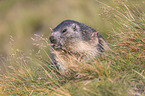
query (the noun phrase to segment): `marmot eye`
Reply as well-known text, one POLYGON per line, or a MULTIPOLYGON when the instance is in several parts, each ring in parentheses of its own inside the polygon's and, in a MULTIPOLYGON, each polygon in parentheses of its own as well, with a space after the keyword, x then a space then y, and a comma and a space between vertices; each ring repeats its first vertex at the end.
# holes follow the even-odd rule
POLYGON ((65 29, 61 32, 64 33, 68 30, 66 29, 65 29))

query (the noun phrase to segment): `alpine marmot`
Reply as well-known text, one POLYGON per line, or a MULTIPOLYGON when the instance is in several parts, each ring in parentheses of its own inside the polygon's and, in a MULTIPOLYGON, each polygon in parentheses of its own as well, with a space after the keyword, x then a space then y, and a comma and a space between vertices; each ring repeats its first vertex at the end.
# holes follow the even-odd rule
POLYGON ((101 52, 105 52, 104 51, 109 49, 109 47, 108 45, 102 36, 94 29, 84 24, 80 23, 76 21, 70 20, 66 20, 62 22, 59 25, 53 29, 51 34, 49 38, 51 47, 50 50, 50 54, 52 61, 52 63, 56 65, 60 72, 66 73, 65 72, 65 71, 67 67, 68 66, 64 64, 69 64, 68 61, 68 59, 74 59, 82 61, 86 61, 92 58, 94 58, 98 55, 103 53, 101 52))

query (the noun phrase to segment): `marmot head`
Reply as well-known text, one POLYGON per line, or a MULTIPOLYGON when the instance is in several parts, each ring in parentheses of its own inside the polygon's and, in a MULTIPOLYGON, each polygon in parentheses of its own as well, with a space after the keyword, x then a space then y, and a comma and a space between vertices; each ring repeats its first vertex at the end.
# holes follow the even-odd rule
POLYGON ((101 35, 92 28, 84 24, 80 23, 76 21, 70 20, 66 20, 64 21, 54 28, 51 34, 49 40, 50 38, 51 47, 55 50, 59 50, 72 51, 76 51, 74 50, 78 51, 79 50, 78 48, 83 51, 83 50, 86 51, 84 47, 88 46, 89 50, 92 50, 92 46, 93 47, 97 49, 95 50, 102 51, 107 47, 109 47, 101 35), (91 45, 91 49, 90 47, 91 45), (78 47, 79 46, 81 47, 78 47))
POLYGON ((82 35, 80 31, 81 31, 81 29, 79 25, 79 22, 70 20, 66 20, 61 23, 55 28, 53 30, 51 34, 49 39, 50 39, 51 46, 56 50, 62 49, 68 46, 69 46, 69 44, 73 42, 78 42, 75 40, 80 40, 82 39, 82 35))

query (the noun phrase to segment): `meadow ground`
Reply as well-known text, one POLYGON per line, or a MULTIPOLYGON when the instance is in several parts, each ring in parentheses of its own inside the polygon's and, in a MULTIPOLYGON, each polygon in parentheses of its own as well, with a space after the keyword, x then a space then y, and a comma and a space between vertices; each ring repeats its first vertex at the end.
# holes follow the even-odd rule
POLYGON ((144 96, 145 94, 145 26, 145 6, 144 8, 145 1, 143 0, 84 0, 30 0, 1 0, 0 3, 0 52, 0 95, 13 96, 81 96, 144 96), (73 62, 69 69, 67 74, 63 75, 51 65, 51 62, 49 54, 49 42, 48 38, 51 32, 50 28, 53 28, 64 19, 70 19, 78 21, 90 26, 99 31, 99 33, 103 36, 110 46, 111 50, 100 56, 96 58, 85 64, 77 61, 73 62))

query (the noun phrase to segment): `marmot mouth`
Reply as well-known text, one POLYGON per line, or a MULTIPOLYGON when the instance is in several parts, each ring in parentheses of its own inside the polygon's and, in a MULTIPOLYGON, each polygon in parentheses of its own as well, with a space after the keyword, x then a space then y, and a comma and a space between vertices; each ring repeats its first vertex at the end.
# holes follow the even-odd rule
POLYGON ((60 46, 54 46, 55 49, 62 49, 62 47, 60 46))
POLYGON ((53 49, 58 51, 62 51, 66 53, 70 53, 66 50, 67 49, 62 46, 63 45, 58 45, 54 44, 52 46, 53 49))
POLYGON ((58 50, 62 50, 62 45, 53 44, 51 45, 53 49, 58 50))

